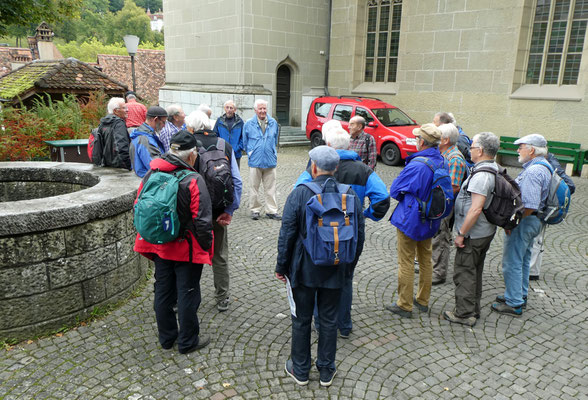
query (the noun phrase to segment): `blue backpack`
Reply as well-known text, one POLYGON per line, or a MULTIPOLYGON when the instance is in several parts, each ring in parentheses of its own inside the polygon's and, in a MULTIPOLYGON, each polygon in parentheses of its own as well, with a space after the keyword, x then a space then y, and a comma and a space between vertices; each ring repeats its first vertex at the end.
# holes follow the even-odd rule
POLYGON ((428 198, 424 200, 417 198, 419 205, 422 221, 429 220, 435 220, 447 217, 452 212, 454 201, 454 196, 451 182, 451 178, 448 171, 448 163, 446 159, 443 159, 443 164, 437 168, 427 157, 415 157, 413 161, 421 162, 427 165, 433 172, 433 176, 430 193, 428 198))
POLYGON ((549 192, 547 197, 545 206, 542 210, 538 210, 538 217, 547 224, 557 224, 563 221, 567 215, 569 208, 571 199, 571 195, 569 187, 565 181, 558 175, 550 164, 543 162, 538 162, 538 164, 542 165, 549 169, 551 173, 551 179, 549 185, 549 192))
POLYGON ((307 187, 316 194, 308 200, 306 207, 306 221, 307 235, 302 238, 303 244, 313 263, 318 266, 328 266, 352 263, 355 259, 357 247, 358 229, 358 213, 362 210, 355 210, 355 195, 346 193, 350 190, 350 185, 338 184, 334 179, 330 178, 321 186, 313 182, 306 182, 301 184, 307 187), (324 191, 328 186, 334 187, 335 191, 324 191))

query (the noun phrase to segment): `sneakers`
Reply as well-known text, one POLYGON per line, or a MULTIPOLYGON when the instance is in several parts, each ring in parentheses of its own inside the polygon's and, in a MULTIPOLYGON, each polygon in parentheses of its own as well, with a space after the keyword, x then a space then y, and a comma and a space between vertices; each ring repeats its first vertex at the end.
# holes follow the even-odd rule
POLYGON ((335 370, 331 371, 330 372, 328 368, 324 368, 319 371, 320 375, 320 385, 324 387, 328 387, 332 384, 337 371, 335 370))
POLYGON ((538 281, 539 279, 539 275, 530 275, 529 278, 530 281, 538 281))
POLYGON ((494 303, 491 305, 491 309, 496 312, 507 315, 516 316, 521 316, 523 312, 523 308, 522 306, 516 307, 512 307, 508 305, 505 303, 497 302, 499 303, 494 303))
POLYGON ((421 305, 421 304, 417 302, 416 298, 413 298, 413 305, 417 307, 418 308, 420 312, 428 312, 429 308, 429 307, 425 305, 421 305))
POLYGON ((456 316, 454 312, 452 311, 444 311, 443 314, 444 319, 452 323, 456 323, 472 327, 476 324, 477 320, 476 317, 470 317, 464 318, 456 316))
MULTIPOLYGON (((303 386, 307 385, 309 383, 309 379, 303 380, 299 379, 294 375, 293 364, 292 360, 287 360, 285 364, 285 371, 290 377, 294 379, 294 380, 298 385, 303 386)), ((321 383, 322 385, 322 380, 321 383)))
MULTIPOLYGON (((495 300, 497 302, 502 303, 506 303, 505 297, 502 295, 498 295, 495 300)), ((523 302, 522 308, 525 309, 527 308, 527 296, 524 296, 523 298, 524 304, 523 302)))
POLYGON ((347 331, 347 332, 340 331, 339 336, 340 338, 347 339, 349 338, 351 331, 347 331))
POLYGON ((178 350, 180 354, 187 354, 203 348, 207 346, 210 342, 210 337, 201 335, 197 344, 197 345, 194 346, 185 350, 178 350))
POLYGON ((444 284, 446 281, 446 279, 438 278, 433 278, 432 283, 433 286, 444 284))
POLYGON ((227 299, 222 300, 217 303, 217 308, 219 312, 223 312, 228 310, 229 306, 229 298, 225 298, 227 299))
POLYGON ((281 220, 282 218, 279 214, 275 213, 277 214, 266 214, 266 218, 276 220, 281 220))
POLYGON ((385 308, 389 311, 398 315, 404 318, 412 318, 412 313, 413 312, 404 310, 395 304, 392 305, 386 305, 385 308))
POLYGON ((258 212, 252 212, 251 214, 251 218, 254 220, 259 220, 260 216, 260 213, 258 212))

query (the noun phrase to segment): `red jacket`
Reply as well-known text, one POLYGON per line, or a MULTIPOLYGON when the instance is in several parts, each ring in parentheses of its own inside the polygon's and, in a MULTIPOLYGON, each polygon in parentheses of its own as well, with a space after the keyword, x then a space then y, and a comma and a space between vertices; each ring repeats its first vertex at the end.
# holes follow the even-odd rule
MULTIPOLYGON (((134 250, 147 258, 152 259, 155 254, 164 259, 176 261, 190 261, 197 264, 212 264, 213 248, 212 205, 206 185, 201 175, 195 173, 187 176, 180 182, 178 191, 177 210, 181 221, 190 221, 187 225, 184 233, 174 241, 162 244, 153 244, 146 242, 138 233, 135 242, 134 250)), ((169 172, 179 169, 194 169, 177 157, 168 153, 161 158, 152 160, 150 164, 151 168, 144 177, 139 187, 135 204, 143 187, 155 169, 164 172, 169 172)))
POLYGON ((128 114, 126 121, 127 128, 133 127, 137 127, 141 125, 145 122, 146 118, 147 110, 146 106, 138 102, 134 99, 130 99, 127 104, 128 114))

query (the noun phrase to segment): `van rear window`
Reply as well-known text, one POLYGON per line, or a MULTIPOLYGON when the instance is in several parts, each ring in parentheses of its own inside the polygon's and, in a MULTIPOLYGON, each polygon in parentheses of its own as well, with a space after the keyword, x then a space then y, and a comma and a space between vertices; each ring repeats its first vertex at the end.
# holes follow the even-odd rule
POLYGON ((330 111, 332 104, 328 103, 320 103, 316 102, 314 106, 314 112, 316 116, 323 117, 327 117, 330 111))

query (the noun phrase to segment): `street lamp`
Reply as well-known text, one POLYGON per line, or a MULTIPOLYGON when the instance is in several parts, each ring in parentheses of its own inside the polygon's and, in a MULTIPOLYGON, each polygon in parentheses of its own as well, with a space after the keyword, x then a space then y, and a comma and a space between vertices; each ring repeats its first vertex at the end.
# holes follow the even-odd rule
POLYGON ((132 35, 125 35, 123 39, 124 39, 125 44, 127 51, 131 58, 132 74, 132 79, 133 91, 136 91, 135 82, 135 64, 134 57, 137 52, 139 41, 139 37, 132 35))

